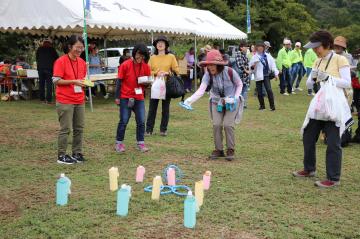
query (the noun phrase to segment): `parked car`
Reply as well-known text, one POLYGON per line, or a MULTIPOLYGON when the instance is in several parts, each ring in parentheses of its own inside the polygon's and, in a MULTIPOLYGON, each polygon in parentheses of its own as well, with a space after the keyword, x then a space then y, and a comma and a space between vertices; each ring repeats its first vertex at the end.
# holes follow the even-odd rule
MULTIPOLYGON (((99 54, 103 63, 107 66, 107 69, 105 71, 110 73, 117 72, 117 69, 119 65, 119 61, 124 49, 129 49, 131 55, 133 47, 120 47, 118 48, 106 48, 106 58, 105 55, 105 49, 101 49, 99 50, 99 54)), ((148 48, 150 52, 150 54, 153 54, 154 50, 153 46, 148 46, 148 48)))

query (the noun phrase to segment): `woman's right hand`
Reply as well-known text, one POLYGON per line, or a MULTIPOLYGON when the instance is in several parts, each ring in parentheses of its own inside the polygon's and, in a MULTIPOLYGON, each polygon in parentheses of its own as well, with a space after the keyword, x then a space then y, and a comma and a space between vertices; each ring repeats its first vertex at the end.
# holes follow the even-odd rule
POLYGON ((85 87, 86 86, 83 82, 85 81, 81 80, 73 80, 73 84, 81 87, 85 87))

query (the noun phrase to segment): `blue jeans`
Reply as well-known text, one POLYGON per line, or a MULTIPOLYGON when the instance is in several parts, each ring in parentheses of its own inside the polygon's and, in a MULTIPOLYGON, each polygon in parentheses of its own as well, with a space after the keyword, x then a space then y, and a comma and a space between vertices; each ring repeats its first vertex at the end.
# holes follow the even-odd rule
POLYGON ((305 69, 302 62, 300 62, 293 64, 293 66, 291 68, 291 73, 293 81, 292 82, 292 86, 293 86, 295 82, 295 88, 298 88, 302 79, 305 74, 305 69))
POLYGON ((122 143, 124 139, 125 135, 126 127, 128 123, 131 116, 131 111, 134 111, 135 115, 136 123, 136 139, 138 143, 144 143, 145 123, 145 105, 144 100, 135 100, 135 103, 132 109, 128 107, 128 103, 129 99, 120 99, 120 120, 118 124, 116 139, 117 143, 122 143))
POLYGON ((247 106, 248 92, 249 85, 247 84, 243 84, 243 86, 241 94, 244 98, 244 106, 247 106))
POLYGON ((287 88, 287 91, 290 95, 292 92, 292 81, 290 71, 290 69, 288 68, 283 67, 281 76, 280 77, 280 92, 281 94, 285 93, 285 89, 287 88))

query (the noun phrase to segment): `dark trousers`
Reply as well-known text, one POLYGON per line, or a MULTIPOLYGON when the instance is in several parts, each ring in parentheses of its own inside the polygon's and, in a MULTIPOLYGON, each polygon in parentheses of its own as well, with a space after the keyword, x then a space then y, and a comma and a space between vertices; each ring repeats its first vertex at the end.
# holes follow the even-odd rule
POLYGON ((320 132, 322 131, 325 133, 327 141, 326 160, 326 165, 327 179, 333 181, 340 181, 341 168, 342 154, 341 141, 339 129, 335 124, 335 122, 329 121, 323 121, 311 119, 307 126, 304 130, 303 138, 304 152, 304 170, 309 171, 316 171, 316 143, 319 137, 320 132))
MULTIPOLYGON (((153 128, 154 128, 157 111, 159 100, 157 99, 150 99, 149 111, 148 114, 146 126, 146 132, 151 133, 153 132, 153 128)), ((162 115, 160 129, 161 132, 166 132, 169 120, 170 106, 171 98, 167 98, 164 100, 162 100, 162 115)))
POLYGON ((44 101, 51 102, 52 100, 53 85, 52 78, 52 69, 40 69, 38 70, 39 78, 39 97, 41 101, 44 101), (45 92, 45 87, 46 89, 46 95, 45 92))
POLYGON ((285 93, 285 90, 287 87, 287 91, 290 95, 292 92, 292 80, 290 72, 290 69, 288 68, 283 67, 281 76, 280 77, 280 92, 281 94, 285 93))
POLYGON ((136 139, 138 143, 143 143, 144 141, 145 125, 145 104, 143 100, 135 100, 135 105, 131 108, 128 107, 128 103, 129 99, 120 99, 120 120, 118 124, 116 139, 117 142, 123 142, 127 125, 131 116, 131 114, 132 110, 135 114, 136 126, 136 139))
POLYGON ((265 108, 265 106, 264 97, 262 93, 263 91, 263 86, 264 86, 267 93, 270 106, 271 110, 275 108, 274 100, 274 96, 271 87, 271 85, 269 77, 264 77, 264 80, 260 81, 256 81, 256 85, 258 97, 259 103, 261 108, 265 108))

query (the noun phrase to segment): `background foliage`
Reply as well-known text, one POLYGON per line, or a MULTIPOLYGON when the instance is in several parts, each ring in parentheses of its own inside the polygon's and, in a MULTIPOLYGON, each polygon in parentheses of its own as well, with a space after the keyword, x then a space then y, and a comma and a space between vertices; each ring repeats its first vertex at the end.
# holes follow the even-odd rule
MULTIPOLYGON (((348 47, 350 52, 360 47, 360 0, 289 0, 285 1, 281 0, 249 0, 251 7, 251 16, 252 32, 249 36, 249 41, 254 42, 258 40, 267 40, 272 42, 274 52, 280 47, 284 37, 288 37, 295 41, 299 40, 305 42, 311 33, 319 29, 326 29, 331 31, 335 35, 344 35, 348 40, 348 47)), ((232 24, 243 31, 246 31, 246 0, 157 0, 159 2, 209 10, 232 24)), ((18 55, 24 55, 30 61, 34 61, 34 50, 37 45, 34 37, 2 33, 0 36, 0 60, 11 57, 13 59, 18 55)), ((183 42, 177 40, 175 48, 176 52, 182 55, 189 47, 193 43, 185 41, 183 42)), ((108 46, 126 46, 125 43, 117 42, 112 42, 108 46)), ((230 41, 226 44, 235 44, 238 42, 230 41)), ((203 42, 199 44, 205 44, 208 42, 203 42)))

